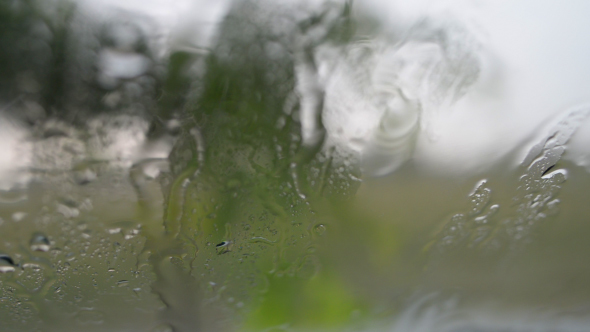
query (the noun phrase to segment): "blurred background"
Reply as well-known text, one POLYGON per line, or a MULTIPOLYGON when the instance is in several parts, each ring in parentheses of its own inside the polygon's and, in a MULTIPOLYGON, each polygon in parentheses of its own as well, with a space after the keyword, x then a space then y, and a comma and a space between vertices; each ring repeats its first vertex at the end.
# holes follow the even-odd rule
POLYGON ((514 1, 256 0, 233 1, 183 0, 166 1, 6 0, 0 3, 0 331, 419 331, 467 332, 496 331, 587 331, 590 327, 589 207, 587 203, 590 163, 590 75, 589 4, 584 1, 514 1))

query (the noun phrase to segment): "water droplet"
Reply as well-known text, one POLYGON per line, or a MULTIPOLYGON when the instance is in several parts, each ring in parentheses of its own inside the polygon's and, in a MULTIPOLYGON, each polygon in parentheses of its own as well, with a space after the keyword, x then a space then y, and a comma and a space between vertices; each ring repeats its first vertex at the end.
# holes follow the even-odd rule
POLYGON ((222 241, 222 242, 216 245, 216 250, 218 254, 224 254, 231 251, 231 250, 233 246, 233 242, 231 241, 222 241))
POLYGON ((91 309, 81 309, 75 316, 76 321, 82 324, 88 325, 92 324, 93 325, 99 325, 103 323, 104 319, 104 314, 101 312, 97 310, 91 309))
POLYGON ((326 230, 326 226, 323 224, 319 224, 315 226, 313 230, 318 235, 322 235, 324 234, 326 230))
POLYGON ((88 166, 90 165, 83 165, 86 167, 80 167, 79 169, 75 170, 74 177, 75 181, 80 185, 85 185, 97 179, 97 173, 88 166))
POLYGON ((38 251, 45 252, 49 251, 50 247, 50 243, 48 239, 43 233, 37 232, 32 235, 30 242, 30 247, 32 251, 38 251))
POLYGON ((9 204, 13 204, 22 202, 27 200, 29 196, 25 193, 17 191, 7 191, 1 190, 0 193, 0 203, 9 204))
POLYGON ((481 212, 489 202, 491 198, 491 190, 486 187, 487 181, 482 179, 478 184, 473 192, 469 196, 471 201, 470 204, 471 206, 469 211, 471 215, 475 215, 481 212))
POLYGON ((27 214, 28 213, 22 212, 16 212, 12 214, 12 217, 13 221, 18 222, 25 218, 27 214))
POLYGON ((4 273, 13 272, 15 271, 15 264, 11 257, 7 255, 0 255, 0 273, 4 273))
POLYGON ((275 245, 276 243, 276 241, 272 241, 266 238, 262 237, 252 237, 249 242, 254 243, 260 243, 270 245, 275 245))
POLYGON ((79 214, 79 210, 76 208, 67 206, 67 205, 62 204, 58 204, 57 207, 57 212, 61 213, 65 218, 73 218, 78 216, 79 214))
POLYGON ((119 227, 115 227, 117 228, 112 228, 108 229, 109 234, 116 234, 121 232, 121 228, 119 227))

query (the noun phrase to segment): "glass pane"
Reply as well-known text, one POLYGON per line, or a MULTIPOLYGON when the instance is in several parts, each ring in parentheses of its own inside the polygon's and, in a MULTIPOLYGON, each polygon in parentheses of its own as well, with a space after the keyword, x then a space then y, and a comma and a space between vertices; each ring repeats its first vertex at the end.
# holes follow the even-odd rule
POLYGON ((397 331, 439 332, 522 331, 587 331, 590 326, 589 208, 585 196, 590 184, 589 121, 590 76, 589 3, 571 0, 566 6, 544 0, 431 2, 385 1, 157 0, 141 1, 7 0, 0 3, 0 331, 397 331))

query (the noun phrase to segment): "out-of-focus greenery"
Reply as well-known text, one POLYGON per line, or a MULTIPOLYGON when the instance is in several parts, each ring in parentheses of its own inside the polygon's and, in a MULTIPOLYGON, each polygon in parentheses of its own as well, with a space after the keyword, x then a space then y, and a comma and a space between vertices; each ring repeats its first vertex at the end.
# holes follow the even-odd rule
MULTIPOLYGON (((235 6, 222 25, 217 44, 205 61, 206 72, 193 98, 188 104, 206 145, 203 166, 195 165, 184 177, 199 169, 186 191, 184 206, 176 206, 175 188, 181 188, 179 179, 172 187, 168 212, 182 207, 181 234, 192 234, 198 252, 195 257, 193 274, 205 285, 212 282, 211 292, 231 303, 240 302, 246 330, 259 330, 272 327, 289 326, 296 328, 329 329, 343 328, 361 317, 366 307, 364 301, 335 269, 321 264, 316 247, 322 243, 325 230, 334 220, 330 211, 350 200, 358 185, 348 177, 350 173, 355 173, 354 164, 348 166, 334 165, 329 150, 302 160, 301 125, 299 121, 299 97, 295 92, 295 54, 302 51, 297 45, 306 25, 318 23, 322 15, 300 23, 287 12, 262 7, 261 2, 249 1, 235 6), (342 166, 342 171, 335 171, 336 166, 342 166)), ((351 36, 349 21, 332 27, 325 42, 340 43, 351 36)), ((339 11, 347 18, 350 9, 346 6, 339 11)), ((180 62, 185 56, 175 55, 171 63, 180 62)))
POLYGON ((262 302, 254 311, 250 313, 244 327, 249 330, 257 330, 275 327, 287 326, 300 329, 324 330, 322 329, 335 330, 352 327, 361 317, 365 308, 361 300, 352 292, 352 288, 341 279, 335 272, 325 269, 309 280, 284 276, 270 276, 268 292, 264 296, 262 302))
POLYGON ((68 71, 66 67, 66 58, 68 54, 67 42, 73 10, 73 6, 69 3, 62 1, 55 3, 56 9, 47 4, 41 4, 35 0, 16 0, 14 1, 3 1, 0 5, 0 97, 5 100, 13 100, 20 95, 28 94, 27 98, 37 99, 47 111, 63 107, 65 77, 68 71))

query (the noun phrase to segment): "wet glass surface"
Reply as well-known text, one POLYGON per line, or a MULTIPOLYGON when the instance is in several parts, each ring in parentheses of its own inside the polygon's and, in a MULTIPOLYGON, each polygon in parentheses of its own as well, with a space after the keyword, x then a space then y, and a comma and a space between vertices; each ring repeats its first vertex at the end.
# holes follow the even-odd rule
POLYGON ((367 0, 363 1, 217 1, 9 0, 0 3, 0 331, 414 331, 423 332, 588 331, 590 327, 590 230, 587 194, 590 183, 590 103, 590 41, 587 36, 590 5, 576 0, 566 6, 547 1, 463 1, 452 3, 367 0))

